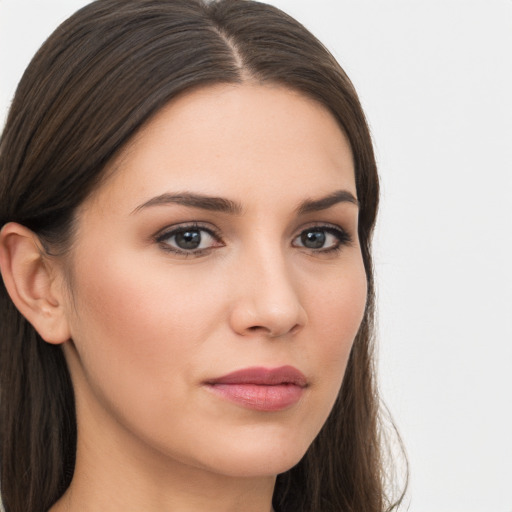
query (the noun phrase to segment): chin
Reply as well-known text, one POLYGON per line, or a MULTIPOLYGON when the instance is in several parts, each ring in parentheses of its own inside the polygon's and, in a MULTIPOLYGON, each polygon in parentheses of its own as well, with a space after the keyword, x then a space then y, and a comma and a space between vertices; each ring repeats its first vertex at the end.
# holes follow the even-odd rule
POLYGON ((274 436, 260 432, 257 439, 237 439, 233 438, 227 443, 218 443, 215 450, 210 450, 208 454, 203 452, 201 466, 230 477, 265 477, 274 476, 287 471, 297 464, 302 459, 314 438, 300 439, 292 434, 274 436))
POLYGON ((228 460, 218 461, 212 468, 216 473, 220 473, 228 477, 251 478, 274 477, 287 471, 299 463, 305 452, 281 455, 275 453, 261 454, 248 454, 242 458, 231 458, 228 460))

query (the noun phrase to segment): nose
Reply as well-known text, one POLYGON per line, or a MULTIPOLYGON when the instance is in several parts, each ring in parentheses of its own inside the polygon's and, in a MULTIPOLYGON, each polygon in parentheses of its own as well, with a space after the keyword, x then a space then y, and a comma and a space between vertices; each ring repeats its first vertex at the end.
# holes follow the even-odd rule
POLYGON ((301 330, 307 323, 307 314, 301 302, 296 289, 299 283, 295 280, 282 255, 271 257, 251 258, 251 262, 245 261, 237 277, 237 284, 234 288, 238 292, 233 295, 233 304, 230 317, 231 327, 237 333, 244 336, 257 335, 275 338, 294 334, 301 330))

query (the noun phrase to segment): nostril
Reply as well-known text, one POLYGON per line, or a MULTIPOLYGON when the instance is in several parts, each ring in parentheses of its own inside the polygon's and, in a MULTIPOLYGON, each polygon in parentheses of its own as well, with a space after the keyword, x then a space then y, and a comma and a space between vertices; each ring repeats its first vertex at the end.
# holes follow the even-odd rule
POLYGON ((299 324, 296 324, 289 332, 289 334, 293 334, 292 335, 296 333, 301 328, 299 324))
POLYGON ((269 332, 271 330, 263 326, 261 326, 255 325, 257 326, 252 326, 248 328, 248 331, 255 332, 260 331, 258 330, 263 330, 269 332))
POLYGON ((284 336, 296 335, 307 324, 307 314, 296 296, 281 297, 278 303, 275 297, 255 297, 251 290, 243 300, 237 299, 234 303, 233 309, 230 313, 230 324, 234 331, 239 334, 253 337, 260 336, 271 338, 278 338, 284 336))
POLYGON ((284 335, 285 334, 289 334, 294 335, 300 328, 300 324, 295 324, 291 329, 281 332, 275 331, 268 327, 256 325, 247 328, 247 332, 256 333, 262 331, 271 338, 276 338, 284 335))

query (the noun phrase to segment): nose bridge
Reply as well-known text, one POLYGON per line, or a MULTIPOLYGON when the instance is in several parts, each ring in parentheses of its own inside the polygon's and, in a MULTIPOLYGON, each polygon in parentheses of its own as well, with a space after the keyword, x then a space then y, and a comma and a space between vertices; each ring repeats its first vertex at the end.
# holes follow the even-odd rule
POLYGON ((233 317, 234 325, 236 330, 245 334, 253 332, 264 332, 268 335, 274 337, 281 336, 302 327, 306 322, 306 312, 302 306, 293 273, 293 269, 284 249, 276 239, 273 243, 268 237, 244 248, 240 260, 240 274, 239 291, 235 306, 233 317))

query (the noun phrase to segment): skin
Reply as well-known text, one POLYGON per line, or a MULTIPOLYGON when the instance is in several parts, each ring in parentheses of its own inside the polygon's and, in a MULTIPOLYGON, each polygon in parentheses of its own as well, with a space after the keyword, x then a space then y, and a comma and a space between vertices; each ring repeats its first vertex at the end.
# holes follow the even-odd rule
POLYGON ((226 511, 269 512, 276 475, 297 464, 325 422, 340 388, 349 353, 363 315, 366 298, 366 280, 357 234, 358 205, 346 199, 319 211, 296 212, 301 203, 326 197, 341 189, 357 197, 350 146, 332 115, 321 105, 284 87, 249 84, 221 85, 198 90, 175 99, 152 119, 110 165, 109 176, 78 210, 76 239, 66 259, 50 261, 52 304, 60 309, 60 324, 42 336, 49 342, 62 343, 75 387, 78 429, 77 467, 70 489, 50 511, 226 511), (270 412, 250 409, 212 393, 204 382, 239 369, 256 366, 272 368, 293 365, 305 375, 308 383, 299 402, 283 410, 270 412), (228 213, 173 203, 143 205, 158 196, 185 192, 229 199, 240 206, 240 212, 228 213), (159 238, 162 232, 193 223, 214 231, 215 237, 200 231, 205 251, 176 254, 176 237, 159 238), (326 235, 322 248, 305 247, 301 234, 308 230, 326 235), (346 233, 341 241, 324 226, 346 233))

